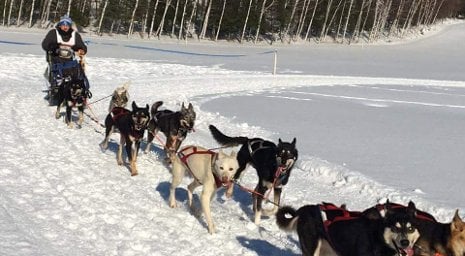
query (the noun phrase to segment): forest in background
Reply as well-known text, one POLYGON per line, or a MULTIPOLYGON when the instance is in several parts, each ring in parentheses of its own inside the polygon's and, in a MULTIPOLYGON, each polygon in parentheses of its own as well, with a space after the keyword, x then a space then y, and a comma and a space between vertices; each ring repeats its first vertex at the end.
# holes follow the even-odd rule
POLYGON ((374 42, 383 37, 403 37, 407 31, 414 28, 420 31, 441 19, 450 18, 465 18, 465 0, 0 0, 3 26, 20 26, 50 28, 65 14, 69 14, 78 28, 85 28, 100 35, 124 34, 130 38, 135 36, 148 39, 166 36, 180 40, 191 38, 202 40, 223 40, 255 43, 264 41, 270 44, 277 41, 292 43, 298 41, 312 41, 317 42, 330 40, 340 43, 349 43, 361 41, 374 42))

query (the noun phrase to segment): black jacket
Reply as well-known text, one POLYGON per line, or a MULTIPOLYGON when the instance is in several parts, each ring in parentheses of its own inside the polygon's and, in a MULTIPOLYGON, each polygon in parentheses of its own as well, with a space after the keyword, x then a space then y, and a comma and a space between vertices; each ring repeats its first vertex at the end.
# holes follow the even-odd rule
MULTIPOLYGON (((59 47, 58 44, 56 32, 57 30, 65 42, 69 41, 70 38, 73 31, 72 27, 66 32, 62 31, 59 27, 56 27, 48 32, 46 36, 42 42, 42 48, 47 52, 52 51, 50 52, 55 52, 55 50, 59 47)), ((87 47, 84 43, 79 33, 75 32, 75 45, 71 48, 75 51, 81 49, 85 51, 86 54, 87 52, 87 47)))

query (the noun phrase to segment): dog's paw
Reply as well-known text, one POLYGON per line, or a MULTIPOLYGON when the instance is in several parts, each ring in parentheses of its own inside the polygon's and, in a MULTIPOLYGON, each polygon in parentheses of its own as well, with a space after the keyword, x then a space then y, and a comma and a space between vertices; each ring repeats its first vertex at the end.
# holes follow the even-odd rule
POLYGON ((56 113, 55 111, 55 118, 58 119, 61 117, 61 113, 57 111, 56 113))
POLYGON ((74 126, 72 122, 68 122, 67 124, 68 128, 72 129, 73 127, 74 129, 74 126))
POLYGON ((175 200, 174 202, 170 202, 169 204, 170 208, 176 208, 177 206, 177 204, 175 200))
POLYGON ((131 176, 137 176, 138 174, 138 172, 136 171, 132 171, 131 174, 131 176))
POLYGON ((124 161, 118 159, 117 162, 117 164, 121 166, 124 165, 124 161))

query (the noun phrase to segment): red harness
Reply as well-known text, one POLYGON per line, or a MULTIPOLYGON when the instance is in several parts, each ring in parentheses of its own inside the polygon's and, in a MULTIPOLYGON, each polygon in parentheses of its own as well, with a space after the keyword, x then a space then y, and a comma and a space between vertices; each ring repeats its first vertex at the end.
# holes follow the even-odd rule
POLYGON ((331 203, 327 203, 323 202, 323 203, 318 205, 320 209, 321 212, 325 214, 326 217, 323 220, 323 222, 326 232, 328 231, 328 228, 332 223, 340 221, 344 221, 358 218, 361 216, 361 212, 353 211, 349 211, 346 209, 337 206, 331 203))
MULTIPOLYGON (((130 111, 122 107, 114 107, 111 111, 113 121, 115 122, 120 118, 123 116, 128 114, 131 113, 130 111)), ((142 132, 136 131, 132 125, 131 127, 131 131, 129 135, 135 138, 135 140, 140 140, 143 136, 144 133, 142 132)))
MULTIPOLYGON (((187 159, 191 156, 197 154, 207 154, 211 155, 211 163, 214 169, 215 158, 216 160, 217 154, 217 153, 210 150, 198 150, 196 146, 190 146, 183 149, 177 153, 181 161, 187 168, 191 174, 193 178, 197 180, 200 184, 202 184, 198 179, 193 173, 187 162, 187 159), (186 154, 187 153, 184 152, 188 150, 192 150, 191 152, 186 154)), ((227 184, 224 184, 220 178, 213 171, 212 175, 213 174, 215 182, 217 188, 219 188, 223 186, 227 186, 227 184)))

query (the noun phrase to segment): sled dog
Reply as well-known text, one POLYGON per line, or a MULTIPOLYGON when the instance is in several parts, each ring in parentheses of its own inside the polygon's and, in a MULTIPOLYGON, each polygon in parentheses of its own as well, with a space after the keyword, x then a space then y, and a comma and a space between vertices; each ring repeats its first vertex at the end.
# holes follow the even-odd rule
POLYGON ((111 134, 116 127, 120 133, 120 141, 117 154, 117 161, 118 165, 123 165, 122 149, 125 145, 127 156, 129 161, 131 174, 133 176, 138 174, 136 163, 139 148, 145 131, 150 118, 148 103, 145 108, 139 108, 133 100, 132 105, 132 111, 119 107, 114 107, 110 113, 106 116, 105 123, 106 130, 104 140, 99 144, 103 151, 108 148, 108 142, 111 134))
POLYGON ((165 135, 166 139, 164 150, 167 156, 166 160, 169 162, 172 157, 177 151, 181 145, 182 141, 185 139, 188 133, 194 130, 194 125, 196 117, 196 113, 193 108, 193 106, 190 102, 187 109, 182 102, 181 110, 176 112, 169 110, 157 110, 163 103, 161 100, 153 104, 151 108, 151 114, 152 118, 149 123, 147 143, 145 151, 147 153, 149 152, 151 144, 158 131, 160 131, 165 135))
POLYGON ((465 255, 465 222, 461 219, 457 209, 450 223, 441 223, 431 219, 424 218, 418 219, 417 224, 421 234, 419 239, 415 245, 415 255, 422 256, 461 256, 465 255))
POLYGON ((114 107, 118 107, 125 108, 127 105, 129 98, 128 87, 129 89, 129 83, 126 83, 116 88, 113 93, 110 102, 108 112, 111 112, 114 107))
MULTIPOLYGON (((73 124, 71 121, 72 114, 72 110, 75 106, 78 111, 78 127, 82 127, 83 118, 83 114, 86 101, 85 86, 83 80, 73 79, 70 81, 65 81, 62 86, 59 90, 57 96, 57 102, 58 102, 55 116, 58 120, 61 115, 60 110, 62 105, 64 105, 66 109, 65 116, 65 121, 68 127, 72 128, 73 124)), ((71 79, 69 76, 67 79, 71 79)))
POLYGON ((180 184, 187 169, 194 180, 188 186, 188 205, 193 209, 192 199, 194 189, 199 186, 203 186, 203 190, 200 197, 201 205, 207 224, 209 233, 213 234, 215 230, 211 215, 210 204, 215 192, 218 188, 227 187, 228 191, 233 187, 231 181, 239 166, 238 165, 235 151, 229 155, 225 154, 221 150, 217 153, 198 146, 184 146, 177 154, 173 155, 172 164, 172 182, 170 187, 169 204, 172 208, 176 207, 175 191, 176 187, 180 184))
POLYGON ((220 144, 224 146, 234 146, 241 145, 237 155, 237 159, 239 164, 239 168, 234 177, 236 181, 249 163, 256 169, 258 179, 258 183, 255 188, 253 195, 253 209, 255 214, 255 218, 254 222, 258 225, 260 221, 262 213, 262 204, 267 190, 274 189, 274 197, 273 202, 275 206, 271 211, 263 211, 263 215, 268 216, 276 213, 280 200, 282 186, 287 184, 293 167, 298 157, 298 152, 296 148, 296 138, 291 142, 284 142, 279 139, 278 145, 272 142, 260 138, 232 137, 225 135, 214 126, 210 124, 209 128, 215 140, 220 144))
POLYGON ((412 256, 414 251, 414 244, 420 235, 418 229, 414 226, 416 210, 414 203, 410 202, 408 206, 394 211, 388 203, 383 211, 373 207, 361 212, 353 212, 328 204, 306 205, 296 210, 290 206, 281 207, 276 214, 276 222, 280 229, 287 231, 297 231, 303 255, 311 256, 326 255, 352 256, 356 255, 373 256, 390 256, 405 255, 412 256))

